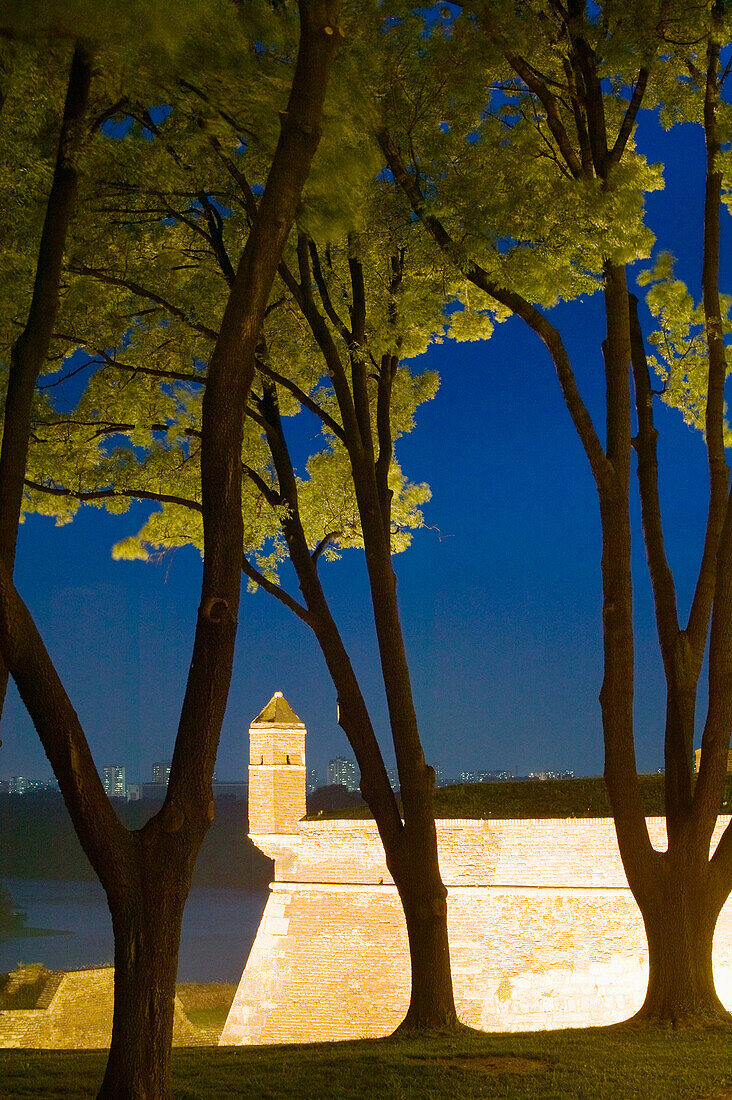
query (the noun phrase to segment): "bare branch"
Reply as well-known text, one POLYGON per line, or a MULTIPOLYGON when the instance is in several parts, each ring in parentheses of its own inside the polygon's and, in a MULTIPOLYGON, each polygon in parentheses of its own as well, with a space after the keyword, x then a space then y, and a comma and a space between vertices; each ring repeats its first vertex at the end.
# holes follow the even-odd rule
POLYGON ((312 617, 310 612, 278 585, 266 577, 252 565, 244 554, 242 558, 242 570, 247 577, 281 602, 306 624, 312 627, 312 617))
POLYGON ((311 557, 313 564, 317 563, 318 559, 323 551, 329 544, 334 542, 342 533, 341 531, 333 531, 327 533, 318 543, 314 551, 312 552, 311 557))
POLYGON ((154 492, 137 488, 129 489, 111 489, 84 491, 78 491, 63 487, 36 482, 30 479, 25 479, 24 484, 29 488, 48 495, 72 498, 83 502, 111 498, 150 500, 161 503, 167 503, 176 505, 200 512, 202 508, 199 502, 174 495, 154 492))
POLYGON ((345 437, 342 427, 304 391, 288 378, 271 368, 257 357, 257 368, 260 372, 280 385, 289 392, 306 408, 321 420, 324 425, 338 438, 345 442, 345 437))
POLYGON ((326 314, 337 331, 349 346, 352 340, 352 335, 348 327, 341 319, 334 307, 324 278, 318 250, 314 242, 310 240, 309 245, 313 274, 326 314))
POLYGON ((646 90, 649 74, 648 68, 642 68, 639 73, 637 81, 633 91, 631 99, 623 119, 618 135, 608 158, 609 164, 614 165, 619 163, 628 141, 646 90))

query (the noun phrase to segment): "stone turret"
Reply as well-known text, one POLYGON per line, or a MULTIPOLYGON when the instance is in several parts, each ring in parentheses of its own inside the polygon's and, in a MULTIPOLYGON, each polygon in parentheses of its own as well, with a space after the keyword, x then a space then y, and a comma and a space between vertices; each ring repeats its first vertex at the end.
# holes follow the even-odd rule
POLYGON ((249 802, 249 829, 251 836, 297 833, 297 823, 306 814, 305 726, 280 692, 276 692, 250 725, 249 802))

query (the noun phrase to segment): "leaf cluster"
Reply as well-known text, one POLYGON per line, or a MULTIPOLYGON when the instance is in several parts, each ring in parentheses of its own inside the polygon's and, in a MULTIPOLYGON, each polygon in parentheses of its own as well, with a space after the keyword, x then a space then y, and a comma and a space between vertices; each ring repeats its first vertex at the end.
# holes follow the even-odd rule
MULTIPOLYGON (((667 251, 658 255, 654 267, 640 273, 637 278, 638 284, 649 288, 645 296, 648 307, 659 327, 647 337, 657 353, 648 357, 649 364, 663 381, 663 399, 665 403, 680 410, 686 424, 704 431, 709 368, 705 318, 703 303, 695 302, 685 283, 675 276, 673 255, 667 251)), ((732 335, 732 295, 719 295, 726 344, 732 335)), ((728 446, 732 441, 728 425, 725 429, 725 440, 728 446)))

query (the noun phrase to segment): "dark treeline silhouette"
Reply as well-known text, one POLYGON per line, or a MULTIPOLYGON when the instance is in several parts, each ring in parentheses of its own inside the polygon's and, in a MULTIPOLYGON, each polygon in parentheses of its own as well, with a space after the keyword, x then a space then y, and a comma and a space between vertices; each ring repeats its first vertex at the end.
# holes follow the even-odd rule
MULTIPOLYGON (((55 791, 43 791, 21 795, 0 795, 0 877, 90 880, 96 877, 80 845, 60 793, 55 791)), ((194 886, 265 889, 272 877, 272 863, 248 840, 247 804, 226 796, 217 800, 215 820, 203 843, 194 878, 194 886)), ((115 810, 126 828, 138 828, 160 809, 160 804, 152 801, 126 802, 114 800, 115 810)))

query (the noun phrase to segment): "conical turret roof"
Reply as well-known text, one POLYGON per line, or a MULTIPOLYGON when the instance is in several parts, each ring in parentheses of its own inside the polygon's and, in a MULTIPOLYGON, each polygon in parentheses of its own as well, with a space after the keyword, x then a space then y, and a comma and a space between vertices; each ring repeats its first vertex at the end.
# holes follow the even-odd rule
POLYGON ((304 724, 294 711, 281 692, 277 691, 252 722, 250 726, 275 726, 287 728, 305 728, 304 724))

